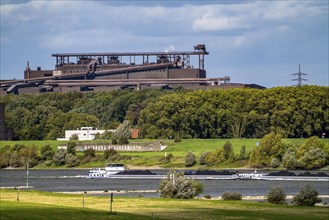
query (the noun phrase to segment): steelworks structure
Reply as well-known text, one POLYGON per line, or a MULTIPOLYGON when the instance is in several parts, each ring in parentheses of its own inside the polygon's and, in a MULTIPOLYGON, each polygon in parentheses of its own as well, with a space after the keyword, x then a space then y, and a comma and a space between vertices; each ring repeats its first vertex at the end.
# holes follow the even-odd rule
POLYGON ((97 78, 118 79, 160 79, 183 78, 206 78, 206 73, 204 69, 204 56, 209 54, 206 50, 205 45, 200 44, 194 47, 194 51, 176 52, 133 52, 111 53, 65 53, 51 54, 56 60, 55 70, 43 70, 39 67, 33 71, 30 68, 28 63, 24 76, 25 79, 27 79, 54 76, 58 77, 59 76, 72 79, 93 79, 97 78), (193 68, 190 63, 191 56, 198 56, 198 68, 193 68))
POLYGON ((18 94, 23 93, 56 92, 75 91, 92 91, 131 88, 135 88, 140 89, 154 87, 162 87, 167 88, 176 87, 180 85, 187 88, 196 88, 220 85, 222 83, 226 83, 230 81, 230 77, 216 78, 210 79, 206 77, 206 71, 204 67, 205 61, 205 55, 210 55, 204 44, 198 44, 193 51, 149 52, 132 52, 110 53, 63 53, 51 54, 56 59, 55 70, 42 70, 39 66, 36 71, 31 69, 28 61, 23 80, 2 81, 1 86, 2 92, 18 94), (191 63, 191 56, 197 57, 197 62, 196 69, 191 63))

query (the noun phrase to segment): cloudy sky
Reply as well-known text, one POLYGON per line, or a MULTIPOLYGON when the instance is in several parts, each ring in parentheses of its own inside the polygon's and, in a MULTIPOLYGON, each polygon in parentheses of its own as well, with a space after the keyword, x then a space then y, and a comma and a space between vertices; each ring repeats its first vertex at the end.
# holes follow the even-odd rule
POLYGON ((238 0, 224 1, 113 1, 45 0, 41 1, 17 0, 1 0, 1 79, 23 78, 23 73, 28 59, 33 70, 40 66, 44 69, 53 69, 56 61, 50 54, 65 52, 147 52, 171 50, 182 51, 193 50, 193 46, 200 43, 204 43, 211 54, 206 57, 205 64, 207 72, 207 77, 216 77, 231 76, 231 82, 244 83, 254 83, 269 87, 294 85, 292 73, 298 72, 298 64, 301 64, 301 71, 308 74, 306 84, 329 85, 328 65, 328 0, 243 1, 238 0))

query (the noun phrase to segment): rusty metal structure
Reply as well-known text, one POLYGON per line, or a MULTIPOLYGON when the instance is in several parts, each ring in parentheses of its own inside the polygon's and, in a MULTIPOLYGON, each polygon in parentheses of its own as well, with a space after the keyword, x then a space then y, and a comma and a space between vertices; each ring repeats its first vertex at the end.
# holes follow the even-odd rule
POLYGON ((93 79, 97 78, 118 79, 157 79, 186 78, 206 78, 206 73, 204 69, 204 57, 209 54, 206 50, 205 45, 200 44, 194 47, 194 51, 180 52, 175 51, 169 52, 138 52, 104 53, 63 53, 51 54, 56 60, 55 70, 48 70, 42 71, 40 67, 33 71, 29 67, 29 63, 24 75, 25 79, 54 76, 55 77, 61 77, 73 79, 93 79), (193 68, 190 63, 191 56, 198 56, 198 68, 193 68))
POLYGON ((90 53, 60 53, 52 54, 56 61, 55 70, 41 70, 40 66, 35 70, 31 70, 29 62, 27 62, 23 80, 0 81, 1 90, 10 93, 18 94, 25 90, 29 93, 74 91, 93 91, 130 88, 141 89, 151 87, 160 87, 169 88, 177 86, 181 86, 189 88, 193 88, 219 85, 230 81, 229 77, 206 79, 205 60, 205 56, 209 54, 204 44, 197 44, 192 51, 151 52, 90 53), (191 64, 192 57, 198 62, 195 66, 191 64))

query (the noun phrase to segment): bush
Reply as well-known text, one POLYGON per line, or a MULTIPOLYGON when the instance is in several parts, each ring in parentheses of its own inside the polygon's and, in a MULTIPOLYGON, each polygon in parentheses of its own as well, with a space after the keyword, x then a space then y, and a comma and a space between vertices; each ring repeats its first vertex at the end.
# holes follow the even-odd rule
POLYGON ((202 192, 203 191, 203 187, 202 183, 196 180, 191 179, 187 179, 184 177, 184 173, 177 173, 174 171, 170 171, 172 172, 169 172, 166 179, 161 180, 159 188, 160 192, 160 197, 169 198, 191 199, 202 192))
POLYGON ((242 200, 242 194, 238 192, 224 192, 222 196, 222 199, 225 200, 242 200))
POLYGON ((313 206, 317 203, 321 202, 322 200, 318 197, 318 193, 316 189, 311 186, 311 185, 308 184, 306 185, 300 189, 299 193, 293 198, 292 203, 296 205, 309 206, 313 206))
POLYGON ((280 160, 276 158, 274 158, 271 160, 270 167, 273 168, 279 167, 280 163, 280 160))
POLYGON ((239 157, 238 158, 239 160, 243 160, 247 159, 246 147, 247 146, 243 145, 240 150, 239 157))
POLYGON ((200 156, 199 161, 200 165, 206 165, 207 163, 206 159, 209 153, 210 152, 203 152, 200 156))
POLYGON ((226 160, 230 158, 231 157, 233 152, 233 148, 231 143, 232 142, 228 141, 224 144, 223 148, 224 152, 224 157, 226 160))
POLYGON ((9 166, 10 162, 10 160, 11 150, 9 145, 7 145, 1 148, 0 149, 0 168, 5 168, 9 166))
POLYGON ((118 144, 121 145, 125 145, 129 143, 128 139, 124 137, 120 137, 118 140, 118 144))
POLYGON ((76 142, 72 141, 69 141, 67 145, 67 150, 66 150, 68 154, 74 154, 75 155, 76 154, 75 150, 77 149, 75 149, 77 145, 76 142))
POLYGON ((48 160, 44 162, 45 166, 49 167, 50 166, 52 165, 52 161, 48 161, 48 160))
POLYGON ((119 153, 114 149, 112 147, 111 149, 105 150, 103 156, 104 154, 104 159, 108 159, 113 156, 119 153))
POLYGON ((211 199, 211 196, 207 194, 203 196, 205 199, 211 199))
POLYGON ((168 154, 160 159, 161 164, 162 163, 166 163, 164 164, 171 162, 171 158, 173 158, 173 154, 171 153, 168 154))
POLYGON ((62 149, 60 150, 58 150, 54 155, 52 159, 53 163, 57 166, 60 166, 65 164, 66 151, 62 149))
POLYGON ((195 155, 191 152, 188 152, 185 158, 185 165, 186 167, 190 167, 194 165, 196 163, 196 159, 195 155))
POLYGON ((85 157, 95 157, 95 152, 97 152, 93 149, 92 148, 88 149, 83 152, 85 157))
POLYGON ((65 163, 67 167, 74 167, 79 165, 80 163, 79 159, 76 155, 72 154, 67 154, 65 158, 65 163))
POLYGON ((34 146, 26 146, 20 150, 21 160, 23 164, 24 165, 29 164, 29 167, 32 167, 38 164, 38 160, 40 160, 40 157, 38 156, 37 147, 33 145, 34 146))
POLYGON ((70 138, 69 140, 76 141, 80 140, 79 139, 78 135, 77 134, 73 134, 70 138))
POLYGON ((116 139, 114 137, 112 140, 112 144, 115 145, 118 143, 116 139))
POLYGON ((314 169, 318 169, 324 167, 326 164, 326 156, 327 158, 326 152, 319 148, 312 148, 304 153, 304 154, 300 159, 301 164, 305 165, 302 168, 311 170, 314 169))
POLYGON ((89 162, 91 162, 96 156, 96 152, 95 150, 90 148, 91 149, 88 149, 84 151, 83 152, 84 156, 83 154, 83 159, 82 157, 80 163, 83 164, 89 162))
POLYGON ((51 145, 46 145, 42 147, 40 151, 42 161, 43 160, 51 160, 54 155, 55 154, 53 149, 49 146, 51 145))
POLYGON ((294 151, 290 150, 286 151, 286 152, 282 158, 283 166, 287 169, 296 169, 300 167, 301 167, 301 165, 299 161, 297 159, 294 151))
POLYGON ((177 142, 181 142, 181 140, 180 136, 177 135, 176 137, 175 135, 174 142, 179 143, 177 142))
POLYGON ((284 204, 286 200, 286 195, 282 188, 276 187, 271 189, 267 196, 267 202, 275 204, 284 204))
POLYGON ((15 151, 10 154, 9 163, 11 167, 20 167, 24 164, 23 163, 21 159, 21 157, 18 152, 15 151))
POLYGON ((206 162, 207 166, 212 166, 218 163, 224 162, 225 161, 224 152, 223 148, 219 148, 213 152, 211 152, 208 154, 207 154, 206 158, 206 162))

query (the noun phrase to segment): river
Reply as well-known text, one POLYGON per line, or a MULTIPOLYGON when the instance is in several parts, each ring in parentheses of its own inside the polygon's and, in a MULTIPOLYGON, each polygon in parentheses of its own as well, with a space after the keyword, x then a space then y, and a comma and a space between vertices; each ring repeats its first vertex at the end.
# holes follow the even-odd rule
MULTIPOLYGON (((28 181, 28 185, 33 187, 33 189, 45 191, 58 192, 94 191, 114 191, 141 190, 157 190, 159 185, 160 179, 115 179, 111 178, 95 179, 86 178, 88 171, 79 169, 75 170, 66 170, 29 170, 28 181)), ((245 196, 251 196, 264 195, 268 194, 269 190, 274 187, 281 187, 285 191, 287 195, 293 195, 297 194, 302 186, 309 184, 316 188, 320 195, 329 195, 329 181, 295 181, 277 180, 273 181, 259 180, 200 180, 204 186, 204 191, 202 195, 221 196, 224 192, 231 191, 236 191, 245 196)), ((27 182, 27 174, 26 170, 12 170, 0 169, 0 187, 26 186, 27 182)), ((158 193, 144 193, 140 195, 151 197, 157 197, 158 193)), ((167 171, 154 171, 159 174, 163 174, 167 171)))

